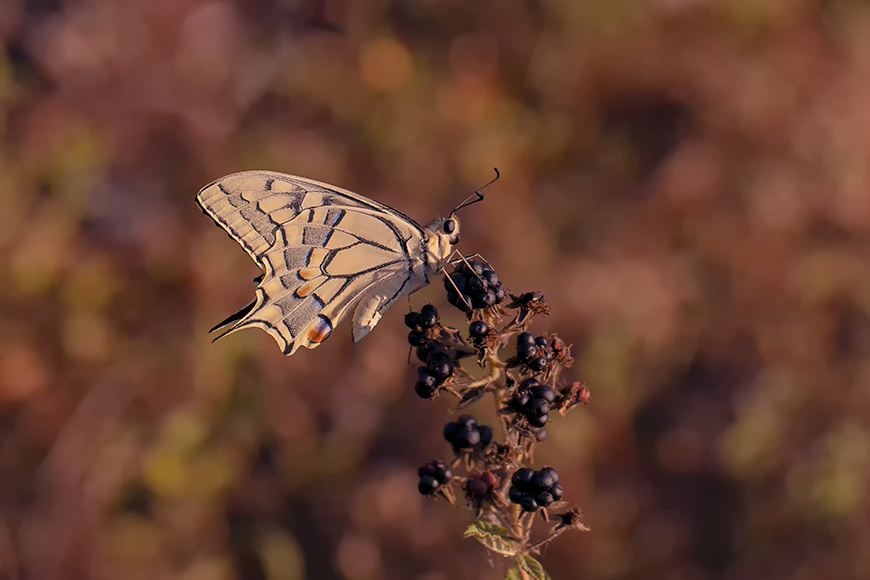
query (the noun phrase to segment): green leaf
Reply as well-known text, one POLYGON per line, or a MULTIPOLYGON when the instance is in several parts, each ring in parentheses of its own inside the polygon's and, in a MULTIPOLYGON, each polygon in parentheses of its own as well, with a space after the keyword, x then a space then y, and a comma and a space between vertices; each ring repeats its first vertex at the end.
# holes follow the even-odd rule
POLYGON ((463 537, 473 537, 491 551, 509 556, 516 555, 518 547, 515 541, 509 538, 509 532, 504 528, 500 526, 485 522, 477 521, 469 525, 465 532, 463 537))
POLYGON ((551 580, 550 577, 544 569, 541 563, 531 557, 526 555, 526 556, 517 556, 517 564, 523 571, 536 580, 551 580))
POLYGON ((511 567, 507 572, 503 580, 522 580, 522 577, 518 568, 516 567, 511 567))

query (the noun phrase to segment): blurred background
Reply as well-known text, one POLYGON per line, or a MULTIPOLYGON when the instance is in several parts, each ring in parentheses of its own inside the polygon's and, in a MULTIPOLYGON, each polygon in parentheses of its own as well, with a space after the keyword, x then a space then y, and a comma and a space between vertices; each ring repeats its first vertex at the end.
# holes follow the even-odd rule
MULTIPOLYGON (((578 364, 563 376, 589 384, 592 404, 555 420, 535 459, 560 470, 567 500, 582 507, 591 532, 563 534, 541 557, 554 579, 867 579, 870 574, 870 122, 870 5, 858 0, 260 0, 2 0, 0 15, 0 579, 499 579, 508 563, 460 536, 472 513, 422 498, 416 491, 416 466, 450 454, 440 428, 453 417, 448 397, 426 402, 415 396, 400 305, 363 341, 353 346, 346 322, 323 347, 284 358, 268 334, 251 330, 211 344, 207 329, 251 299, 257 266, 193 204, 197 189, 223 174, 259 167, 338 184, 398 208, 424 224, 503 171, 483 202, 463 211, 462 252, 484 254, 513 292, 544 291, 553 309, 532 330, 558 333, 574 346, 578 364)), ((463 322, 436 283, 413 296, 415 308, 431 300, 453 326, 463 322)), ((480 403, 471 412, 491 422, 492 410, 480 403)))

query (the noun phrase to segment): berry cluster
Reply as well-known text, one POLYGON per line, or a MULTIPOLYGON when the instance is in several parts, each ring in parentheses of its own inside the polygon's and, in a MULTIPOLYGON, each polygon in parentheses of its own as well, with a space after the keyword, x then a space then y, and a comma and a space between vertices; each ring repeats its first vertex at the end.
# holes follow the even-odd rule
POLYGON ((511 409, 525 418, 532 427, 540 428, 545 426, 549 417, 550 405, 555 401, 557 394, 551 387, 541 384, 536 378, 528 378, 521 383, 510 404, 511 409))
POLYGON ((444 348, 433 348, 420 359, 426 361, 426 366, 422 366, 418 368, 418 377, 415 387, 415 392, 422 398, 432 398, 436 393, 440 385, 454 373, 454 364, 450 357, 449 353, 444 348))
POLYGON ((541 336, 535 337, 531 332, 524 332, 518 335, 517 342, 517 358, 519 362, 525 365, 531 370, 535 372, 541 372, 545 370, 547 366, 554 356, 554 350, 549 339, 545 336, 541 336))
POLYGON ((444 438, 450 443, 455 453, 476 449, 481 450, 487 447, 492 439, 492 429, 486 425, 478 425, 474 416, 468 415, 462 415, 455 421, 446 424, 443 431, 444 438))
POLYGON ((438 323, 439 319, 437 309, 431 304, 427 304, 421 308, 420 312, 409 312, 405 317, 404 321, 406 325, 411 331, 408 336, 409 343, 413 346, 419 346, 427 342, 426 331, 435 327, 438 323))
POLYGON ((464 312, 469 313, 472 309, 476 310, 492 307, 503 302, 507 295, 504 286, 499 280, 497 274, 483 262, 473 260, 466 263, 460 263, 452 273, 445 276, 444 283, 449 303, 464 312))
POLYGON ((466 498, 473 503, 478 504, 492 493, 498 484, 498 479, 491 471, 484 471, 483 473, 471 475, 465 482, 465 488, 466 498))
POLYGON ((404 317, 410 331, 407 338, 420 363, 414 391, 422 398, 433 398, 436 394, 456 397, 458 410, 492 397, 495 404, 498 431, 505 439, 495 442, 492 426, 479 424, 473 415, 462 415, 443 426, 443 434, 455 456, 452 462, 433 461, 418 469, 420 493, 455 505, 462 498, 476 512, 476 520, 465 533, 487 546, 511 551, 518 562, 510 577, 526 577, 519 571, 528 569, 541 547, 569 528, 588 530, 581 522, 579 508, 570 507, 565 514, 554 513, 554 503, 564 495, 557 472, 552 467, 531 468, 535 447, 546 439, 551 410, 562 413, 589 400, 588 389, 578 381, 566 385, 560 378, 561 372, 573 364, 569 346, 554 334, 539 336, 527 331, 536 316, 550 312, 544 296, 536 291, 509 297, 495 272, 481 260, 458 263, 444 281, 450 304, 467 314, 467 330, 447 327, 431 303, 404 317), (561 522, 541 540, 532 541, 532 522, 538 517, 561 522), (463 471, 454 476, 450 469, 463 471))
POLYGON ((432 495, 443 485, 447 483, 453 476, 453 474, 444 462, 439 460, 434 460, 417 469, 419 478, 418 487, 419 492, 424 495, 432 495))
POLYGON ((549 506, 552 502, 561 499, 563 492, 562 487, 559 483, 559 475, 553 467, 545 467, 538 471, 526 467, 518 470, 514 473, 511 479, 512 484, 509 490, 508 496, 511 502, 518 504, 525 512, 534 512, 540 508, 549 506))
POLYGON ((418 368, 418 377, 415 387, 415 391, 421 398, 432 398, 437 391, 439 386, 454 373, 454 362, 446 346, 429 338, 431 332, 438 324, 438 311, 432 304, 426 304, 419 313, 410 311, 405 317, 405 323, 411 330, 408 336, 409 343, 416 348, 417 357, 426 365, 418 368))

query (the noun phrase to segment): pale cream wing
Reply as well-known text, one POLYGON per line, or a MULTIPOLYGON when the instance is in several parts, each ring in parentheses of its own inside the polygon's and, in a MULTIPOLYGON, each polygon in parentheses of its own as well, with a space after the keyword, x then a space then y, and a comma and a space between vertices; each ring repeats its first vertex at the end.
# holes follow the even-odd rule
MULTIPOLYGON (((389 303, 415 287, 413 269, 419 260, 424 232, 414 221, 388 207, 348 191, 304 178, 271 172, 258 171, 234 174, 220 179, 202 189, 196 199, 204 212, 236 239, 264 270, 264 275, 257 288, 255 302, 217 326, 232 323, 219 337, 250 326, 262 328, 275 338, 284 353, 291 354, 301 346, 313 348, 322 342, 356 302, 365 295, 370 296, 382 286, 394 294, 389 303)), ((369 331, 377 322, 384 306, 375 319, 372 315, 365 321, 369 331)))

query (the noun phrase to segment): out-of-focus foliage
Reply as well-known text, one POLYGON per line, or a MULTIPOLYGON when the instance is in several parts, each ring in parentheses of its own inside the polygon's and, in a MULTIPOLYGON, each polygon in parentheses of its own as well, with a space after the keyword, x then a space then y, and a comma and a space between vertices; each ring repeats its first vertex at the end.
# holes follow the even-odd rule
MULTIPOLYGON (((443 399, 429 404, 413 397, 400 307, 356 346, 341 328, 323 347, 284 358, 266 334, 250 330, 211 345, 205 330, 250 299, 257 268, 192 202, 198 187, 223 174, 252 167, 282 170, 341 185, 392 205, 423 222, 449 209, 501 168, 504 177, 463 217, 462 251, 483 253, 513 291, 542 290, 553 307, 548 329, 575 343, 579 374, 593 390, 592 406, 554 423, 537 460, 559 466, 566 498, 584 507, 591 534, 560 536, 541 557, 553 578, 628 579, 870 578, 870 163, 870 6, 857 0, 497 0, 245 1, 213 0, 3 0, 0 14, 0 577, 218 580, 228 578, 407 579, 502 578, 510 562, 490 561, 475 542, 459 540, 471 514, 422 499, 415 490, 415 466, 447 453, 439 428, 450 418, 443 399)), ((438 283, 414 296, 448 308, 438 283)))

